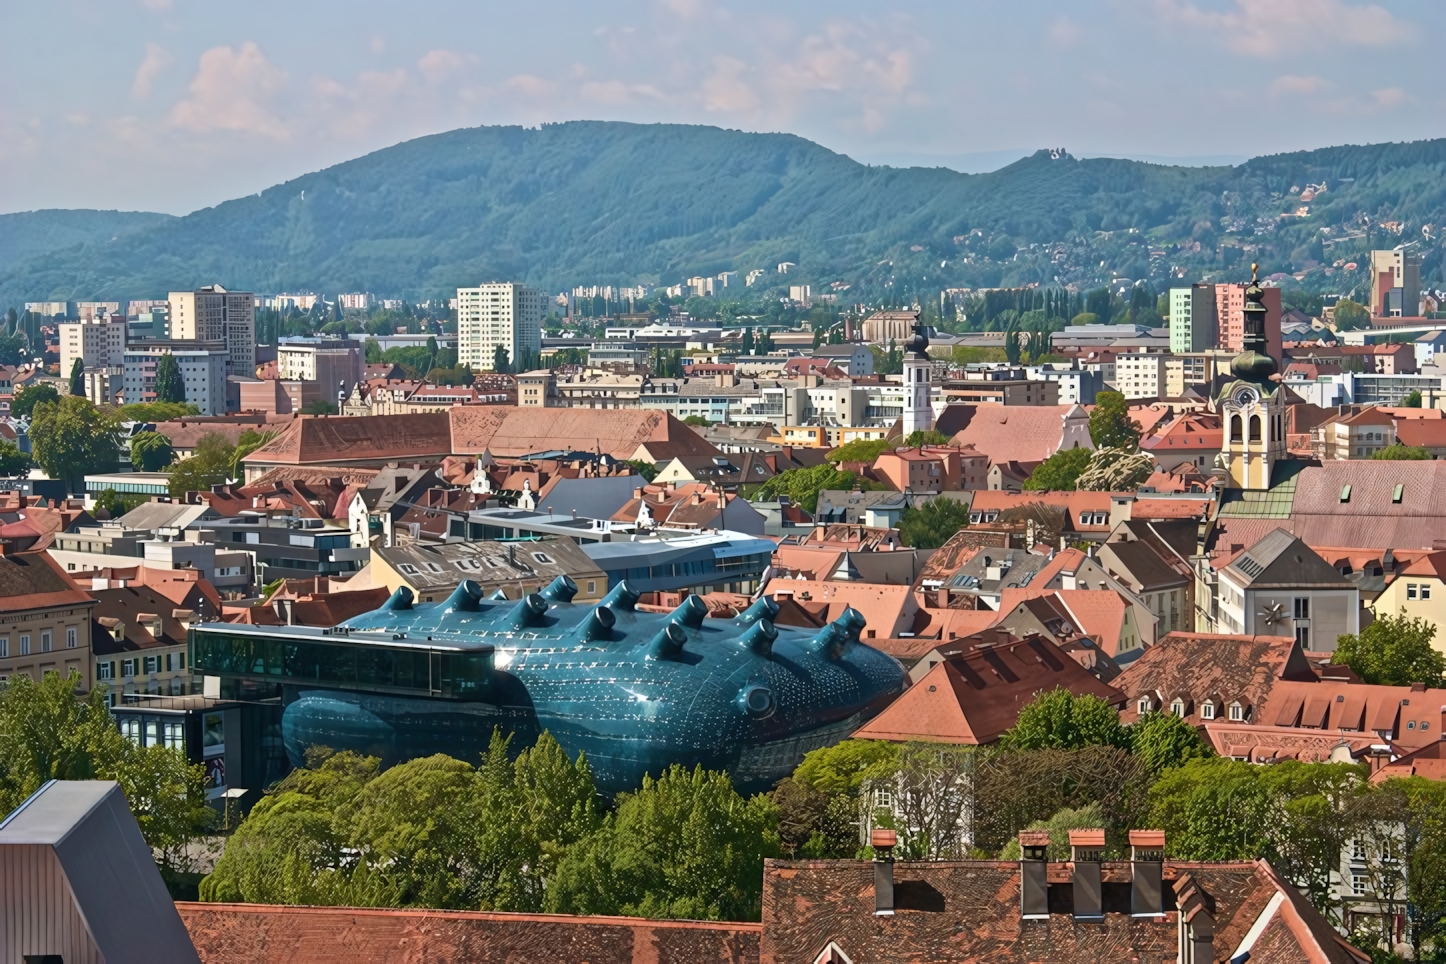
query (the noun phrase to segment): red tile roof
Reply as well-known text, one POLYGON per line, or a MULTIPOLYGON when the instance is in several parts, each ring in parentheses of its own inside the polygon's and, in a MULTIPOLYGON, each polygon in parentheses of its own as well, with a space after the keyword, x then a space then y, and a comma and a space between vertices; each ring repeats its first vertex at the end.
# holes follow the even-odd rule
MULTIPOLYGON (((248 465, 286 464, 291 465, 401 461, 416 459, 440 459, 451 453, 451 423, 447 412, 373 416, 298 416, 277 437, 245 458, 248 465)), ((491 411, 490 407, 478 406, 478 411, 491 411)))
POLYGON ((870 722, 852 735, 858 739, 879 739, 900 742, 918 740, 982 746, 993 742, 1016 723, 1020 710, 1040 692, 1063 686, 1076 695, 1094 694, 1117 706, 1124 701, 1122 693, 1096 679, 1050 641, 1037 636, 1009 644, 975 648, 941 662, 870 722))
POLYGON ((836 582, 786 579, 771 579, 764 587, 763 593, 773 599, 790 598, 809 609, 827 610, 826 621, 837 619, 847 607, 852 607, 865 617, 866 623, 863 634, 865 639, 892 637, 901 631, 910 631, 917 605, 910 586, 840 581, 836 582))
POLYGON ((752 923, 723 923, 629 918, 471 912, 418 909, 374 909, 177 902, 176 907, 204 964, 459 964, 494 961, 527 964, 558 961, 621 964, 756 964, 762 927, 752 923))
MULTIPOLYGON (((973 409, 972 413, 962 412, 955 418, 966 422, 951 438, 952 445, 970 445, 989 457, 992 463, 1044 461, 1061 446, 1066 416, 1083 417, 1084 410, 1074 405, 1042 406, 1010 406, 988 403, 974 406, 949 406, 950 409, 973 409)), ((952 427, 950 421, 941 416, 941 424, 952 427)))
POLYGON ((451 419, 451 453, 461 455, 476 455, 488 450, 493 456, 520 455, 555 449, 591 452, 597 450, 623 460, 636 458, 644 448, 650 461, 686 455, 717 455, 722 453, 695 432, 665 411, 653 409, 585 409, 517 408, 493 406, 457 406, 441 416, 451 419))
POLYGON ((65 606, 91 606, 95 601, 60 566, 45 550, 39 550, 0 556, 0 612, 16 612, 65 606))

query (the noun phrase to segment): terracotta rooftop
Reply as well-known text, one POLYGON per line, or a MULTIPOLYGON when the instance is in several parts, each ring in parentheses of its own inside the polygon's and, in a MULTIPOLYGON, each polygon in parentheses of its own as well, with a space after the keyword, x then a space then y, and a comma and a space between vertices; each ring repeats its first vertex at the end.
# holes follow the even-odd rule
POLYGON ((654 920, 634 918, 515 914, 411 909, 374 909, 177 902, 177 908, 203 964, 421 964, 470 964, 474 962, 511 962, 525 964, 560 961, 609 964, 756 964, 760 924, 654 920))
POLYGON ((901 742, 916 740, 973 745, 991 744, 1016 723, 1020 710, 1040 692, 1063 686, 1077 695, 1092 694, 1118 706, 1124 694, 1096 679, 1050 641, 1037 636, 1009 644, 975 648, 938 664, 870 722, 853 734, 856 739, 877 739, 901 742))
POLYGON ((774 578, 767 583, 762 592, 773 599, 789 598, 811 611, 826 612, 826 621, 834 621, 848 606, 857 610, 867 619, 863 635, 866 640, 896 636, 897 632, 911 629, 917 605, 910 586, 838 581, 824 581, 781 579, 774 578))
POLYGON ((653 409, 553 409, 488 406, 457 406, 443 415, 451 421, 451 453, 472 456, 488 450, 493 456, 522 455, 551 450, 601 452, 623 460, 637 458, 645 448, 649 462, 685 455, 715 455, 722 454, 693 430, 664 411, 653 409))
MULTIPOLYGON (((415 414, 347 417, 333 416, 298 416, 277 437, 249 455, 245 460, 248 465, 306 465, 310 464, 382 462, 415 459, 439 459, 451 453, 451 426, 448 412, 415 414)), ((490 407, 479 407, 477 411, 492 411, 490 407)))
POLYGON ((951 445, 971 445, 995 463, 1014 461, 1024 462, 1045 460, 1061 446, 1066 418, 1082 418, 1085 412, 1077 405, 1041 406, 1007 406, 999 404, 950 405, 938 420, 940 432, 952 433, 951 445))
POLYGON ((0 555, 0 612, 13 612, 60 606, 92 605, 93 600, 60 566, 45 550, 0 555))

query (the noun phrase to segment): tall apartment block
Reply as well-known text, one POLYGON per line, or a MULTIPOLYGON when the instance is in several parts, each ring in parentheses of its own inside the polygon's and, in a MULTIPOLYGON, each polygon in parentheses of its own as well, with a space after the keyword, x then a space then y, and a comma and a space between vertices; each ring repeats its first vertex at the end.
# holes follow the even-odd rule
MULTIPOLYGON (((1237 354, 1244 351, 1244 312, 1246 284, 1215 284, 1215 294, 1218 348, 1237 354)), ((1279 288, 1269 287, 1263 289, 1263 302, 1267 310, 1265 321, 1266 354, 1278 361, 1282 358, 1281 313, 1281 292, 1279 288)))
POLYGON ((1198 283, 1190 286, 1170 289, 1169 304, 1169 327, 1170 349, 1173 354, 1203 351, 1214 344, 1217 332, 1215 285, 1198 283))
POLYGON ((60 357, 60 373, 63 378, 69 377, 76 358, 81 359, 84 368, 114 368, 122 365, 127 341, 127 322, 123 315, 116 314, 108 316, 94 316, 89 320, 59 325, 60 357))
POLYGON ((231 361, 231 353, 222 342, 162 341, 157 340, 129 346, 124 354, 123 375, 124 397, 127 402, 152 402, 156 400, 155 381, 160 358, 165 355, 174 356, 180 370, 185 390, 185 401, 197 405, 202 416, 224 415, 226 411, 226 369, 231 361))
POLYGON ((1372 317, 1411 317, 1420 315, 1421 285, 1420 277, 1421 255, 1400 250, 1378 250, 1371 252, 1370 259, 1372 278, 1369 309, 1372 317))
POLYGON ((221 342, 225 345, 228 353, 227 374, 255 377, 255 301, 253 293, 228 291, 219 285, 211 285, 193 291, 170 292, 168 298, 170 339, 181 341, 221 342))
POLYGON ((476 370, 493 370, 496 347, 506 348, 510 362, 515 364, 522 352, 540 353, 542 321, 545 315, 547 297, 543 291, 518 283, 491 283, 472 288, 457 288, 458 346, 458 362, 476 370))

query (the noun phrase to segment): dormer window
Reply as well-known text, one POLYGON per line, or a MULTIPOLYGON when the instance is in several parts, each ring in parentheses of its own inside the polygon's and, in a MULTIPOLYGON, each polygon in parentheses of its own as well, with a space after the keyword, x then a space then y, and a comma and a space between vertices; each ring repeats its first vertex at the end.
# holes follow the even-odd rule
POLYGON ((1079 515, 1079 523, 1082 525, 1087 525, 1091 524, 1091 513, 1087 512, 1081 512, 1079 515))
POLYGON ((1143 715, 1150 712, 1152 708, 1152 700, 1147 696, 1139 698, 1137 709, 1139 714, 1143 715))
POLYGON ((1233 722, 1240 722, 1244 720, 1245 716, 1245 707, 1238 701, 1234 701, 1229 706, 1229 719, 1233 722))
POLYGON ((1177 697, 1171 704, 1171 714, 1177 717, 1183 717, 1185 714, 1185 705, 1183 700, 1177 697))
POLYGON ((1211 720, 1215 719, 1215 705, 1211 702, 1207 701, 1200 706, 1200 715, 1203 720, 1211 720))

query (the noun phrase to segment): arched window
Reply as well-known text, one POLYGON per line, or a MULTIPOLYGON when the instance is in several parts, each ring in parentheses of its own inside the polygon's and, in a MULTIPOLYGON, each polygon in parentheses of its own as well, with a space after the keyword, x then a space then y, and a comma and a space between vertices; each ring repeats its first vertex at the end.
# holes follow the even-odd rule
POLYGON ((1261 440, 1261 420, 1259 415, 1251 415, 1249 424, 1250 432, 1250 441, 1257 442, 1261 440))
POLYGON ((1241 417, 1237 414, 1231 416, 1229 434, 1227 441, 1241 441, 1243 438, 1241 417))

